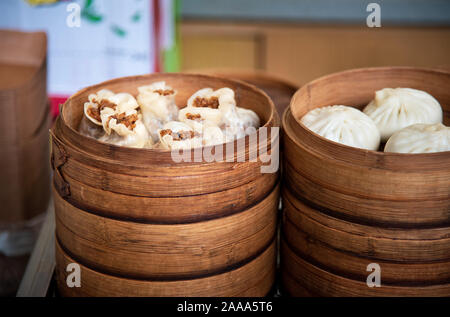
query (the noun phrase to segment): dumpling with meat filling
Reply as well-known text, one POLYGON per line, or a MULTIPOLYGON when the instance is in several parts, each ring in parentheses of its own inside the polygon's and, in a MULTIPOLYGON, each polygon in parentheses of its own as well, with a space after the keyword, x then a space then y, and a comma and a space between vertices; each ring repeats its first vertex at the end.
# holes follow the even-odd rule
POLYGON ((380 132, 382 141, 387 141, 391 135, 405 127, 418 123, 431 124, 438 123, 442 123, 443 117, 442 109, 438 101, 432 96, 424 91, 408 88, 386 88, 375 92, 375 98, 365 108, 363 112, 371 118, 377 126, 380 132))
POLYGON ((103 89, 94 94, 89 95, 88 98, 89 101, 84 104, 84 112, 86 117, 92 122, 97 125, 103 125, 104 127, 104 122, 102 122, 102 114, 103 112, 111 114, 116 113, 121 113, 129 110, 133 110, 138 108, 139 106, 135 98, 131 94, 127 93, 121 93, 115 94, 109 90, 103 89))
POLYGON ((259 116, 252 110, 239 107, 237 108, 238 119, 234 121, 226 126, 227 135, 232 135, 235 139, 243 137, 251 132, 256 131, 260 124, 259 116), (253 130, 247 128, 255 128, 253 130))
POLYGON ((185 107, 179 111, 178 120, 188 125, 194 130, 199 133, 202 133, 204 126, 219 126, 221 123, 221 113, 216 109, 205 108, 191 107, 185 107))
POLYGON ((408 153, 426 153, 450 151, 450 127, 447 127, 440 123, 435 124, 415 124, 402 129, 391 136, 387 142, 384 150, 385 152, 408 153))
POLYGON ((219 108, 220 102, 219 104, 220 91, 214 91, 210 88, 206 88, 200 90, 196 92, 189 98, 187 102, 187 106, 179 111, 178 120, 186 123, 191 126, 195 129, 201 129, 201 126, 206 122, 219 126, 222 122, 222 114, 219 108))
POLYGON ((215 145, 222 144, 227 141, 226 140, 226 136, 222 130, 218 126, 214 125, 208 125, 208 124, 203 127, 202 136, 202 144, 205 146, 211 146, 215 145))
POLYGON ((176 149, 189 149, 203 146, 201 135, 193 130, 191 127, 184 123, 176 121, 171 121, 165 124, 164 124, 163 128, 158 130, 158 132, 160 143, 160 148, 169 150, 176 149))
POLYGON ((111 102, 107 99, 115 94, 111 91, 106 89, 102 89, 96 93, 88 95, 88 101, 84 103, 84 113, 87 118, 92 122, 97 125, 101 126, 102 124, 100 116, 100 113, 104 108, 109 107, 114 109, 117 106, 111 102))
POLYGON ((152 145, 148 141, 148 133, 136 109, 140 107, 135 99, 130 93, 120 93, 116 94, 109 90, 103 89, 94 94, 89 95, 88 100, 84 105, 84 111, 86 118, 96 125, 104 127, 102 133, 91 128, 87 129, 88 125, 83 124, 81 128, 89 134, 93 134, 92 136, 104 142, 117 145, 140 148, 152 145))
POLYGON ((159 139, 157 131, 162 128, 164 124, 170 121, 176 120, 178 116, 178 108, 175 103, 175 99, 176 91, 174 90, 163 81, 156 82, 149 85, 138 87, 138 94, 137 98, 143 117, 144 123, 155 142, 159 139))
POLYGON ((86 115, 81 119, 78 130, 81 134, 95 139, 98 139, 106 133, 101 125, 94 124, 86 115))
POLYGON ((212 88, 204 88, 193 94, 188 100, 187 107, 180 110, 179 116, 179 120, 188 124, 198 131, 202 124, 209 123, 216 125, 222 129, 227 136, 227 140, 245 136, 245 129, 250 126, 257 128, 259 125, 259 118, 253 111, 246 109, 237 107, 233 90, 229 88, 221 88, 214 91, 212 88))
POLYGON ((329 106, 317 108, 310 111, 302 117, 301 121, 308 129, 321 136, 335 142, 358 148, 373 150, 377 150, 380 143, 380 134, 376 125, 369 117, 359 110, 352 107, 340 105, 329 106))
POLYGON ((142 117, 135 109, 119 113, 112 113, 102 112, 102 122, 104 122, 103 126, 106 133, 98 139, 104 142, 121 146, 133 147, 135 148, 152 147, 153 143, 144 124, 143 125, 142 117))

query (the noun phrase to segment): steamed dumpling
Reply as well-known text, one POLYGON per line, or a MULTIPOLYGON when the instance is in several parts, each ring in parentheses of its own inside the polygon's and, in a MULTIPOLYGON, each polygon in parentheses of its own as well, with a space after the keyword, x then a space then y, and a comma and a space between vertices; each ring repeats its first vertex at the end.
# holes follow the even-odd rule
POLYGON ((350 146, 370 150, 377 150, 380 142, 380 134, 375 124, 367 115, 355 108, 341 105, 336 105, 313 109, 304 116, 301 121, 307 128, 327 139, 350 146))
POLYGON ((136 112, 136 110, 130 110, 120 114, 114 114, 109 116, 104 127, 106 133, 98 140, 108 143, 123 146, 138 148, 151 147, 153 143, 144 124, 143 123, 141 115, 136 112))
POLYGON ((84 103, 84 113, 87 118, 92 122, 97 125, 102 125, 100 114, 103 109, 108 108, 115 108, 117 105, 110 102, 108 98, 113 96, 115 94, 111 91, 106 89, 102 89, 96 93, 88 95, 88 101, 84 103))
POLYGON ((136 100, 130 93, 120 93, 116 94, 108 90, 100 90, 95 94, 91 94, 84 106, 85 118, 79 128, 83 134, 94 137, 101 141, 117 145, 140 148, 177 149, 187 149, 220 144, 233 140, 256 130, 245 130, 249 127, 259 128, 259 117, 251 110, 237 107, 233 90, 226 88, 214 90, 210 88, 201 89, 192 95, 187 102, 187 106, 180 111, 175 103, 176 91, 162 81, 143 86, 137 88, 139 93, 136 100))
POLYGON ((402 129, 391 136, 386 144, 384 151, 386 152, 409 153, 425 153, 450 151, 450 127, 447 127, 440 123, 435 124, 415 124, 402 129))
POLYGON ((222 88, 215 91, 211 88, 204 88, 194 93, 187 101, 187 106, 180 111, 179 120, 184 122, 186 113, 201 114, 203 120, 213 123, 219 126, 222 124, 225 115, 232 113, 236 109, 236 104, 234 100, 234 92, 228 88, 222 88))
POLYGON ((202 138, 202 145, 207 146, 211 146, 221 144, 225 142, 225 136, 223 132, 218 126, 212 125, 206 125, 203 127, 202 138))
POLYGON ((256 128, 260 126, 260 120, 257 114, 253 111, 248 109, 237 107, 237 112, 238 118, 239 118, 235 124, 231 125, 231 126, 238 127, 239 131, 244 132, 244 136, 246 134, 245 132, 247 128, 252 127, 256 128))
POLYGON ((185 107, 179 111, 178 120, 185 123, 198 132, 201 133, 205 124, 217 126, 221 125, 222 116, 220 112, 216 109, 207 108, 191 107, 185 107))
POLYGON ((138 94, 137 98, 143 117, 144 122, 154 141, 158 140, 158 135, 157 130, 162 128, 163 125, 168 122, 177 119, 178 113, 178 108, 175 102, 176 91, 174 90, 163 81, 159 82, 156 82, 149 85, 138 87, 138 94))
POLYGON ((222 88, 215 90, 211 88, 204 88, 193 94, 188 100, 186 108, 180 110, 179 116, 179 120, 186 123, 191 126, 197 131, 205 124, 215 125, 221 128, 225 135, 226 141, 244 137, 247 133, 246 128, 251 127, 257 128, 261 124, 257 114, 251 110, 238 107, 236 104, 234 92, 231 88, 222 88))
POLYGON ((437 100, 429 94, 423 91, 407 88, 386 88, 375 92, 375 99, 368 104, 363 111, 366 114, 375 122, 380 132, 382 141, 386 141, 394 133, 405 127, 418 123, 432 124, 437 123, 441 123, 443 118, 442 108, 437 100))
POLYGON ((186 124, 181 122, 175 121, 171 121, 165 124, 164 124, 163 128, 158 130, 159 139, 161 148, 170 150, 175 149, 189 149, 202 146, 202 140, 201 136, 197 133, 190 127, 186 124))

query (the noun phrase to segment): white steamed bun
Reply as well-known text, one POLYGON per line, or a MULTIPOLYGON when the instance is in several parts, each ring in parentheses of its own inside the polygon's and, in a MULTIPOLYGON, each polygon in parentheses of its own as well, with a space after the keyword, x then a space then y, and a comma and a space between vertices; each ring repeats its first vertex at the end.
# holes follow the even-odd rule
POLYGON ((441 123, 443 118, 442 109, 438 101, 428 93, 419 90, 408 88, 385 88, 375 92, 375 99, 368 104, 363 111, 367 115, 374 121, 378 128, 383 142, 387 141, 392 134, 407 126, 418 123, 424 123, 428 124, 441 123))
POLYGON ((370 150, 377 150, 380 142, 380 134, 374 122, 369 117, 359 110, 352 107, 340 105, 335 105, 313 109, 304 116, 301 121, 307 128, 327 139, 350 146, 370 150))
POLYGON ((425 153, 450 151, 450 127, 447 127, 440 123, 434 124, 415 124, 402 129, 391 136, 386 144, 384 151, 386 152, 409 153, 425 153))

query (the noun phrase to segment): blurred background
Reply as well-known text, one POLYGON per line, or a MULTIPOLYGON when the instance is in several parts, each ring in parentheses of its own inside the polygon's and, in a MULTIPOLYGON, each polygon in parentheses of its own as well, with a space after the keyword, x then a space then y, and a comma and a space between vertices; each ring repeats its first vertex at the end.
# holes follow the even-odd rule
POLYGON ((265 89, 274 100, 280 112, 286 107, 293 92, 301 85, 322 75, 351 68, 395 65, 433 67, 450 70, 450 0, 339 0, 75 0, 1 0, 0 8, 0 114, 6 123, 0 130, 0 162, 2 174, 0 186, 0 296, 11 296, 15 294, 50 201, 48 142, 48 127, 58 114, 58 106, 69 96, 83 87, 116 77, 154 72, 206 72, 247 80, 265 89))

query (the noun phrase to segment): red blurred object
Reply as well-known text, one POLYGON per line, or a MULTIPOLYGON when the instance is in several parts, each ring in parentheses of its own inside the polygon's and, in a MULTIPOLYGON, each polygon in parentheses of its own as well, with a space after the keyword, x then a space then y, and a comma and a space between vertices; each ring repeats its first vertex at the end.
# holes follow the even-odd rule
POLYGON ((51 114, 53 119, 55 119, 59 114, 59 108, 60 104, 62 104, 67 100, 69 96, 67 95, 53 95, 49 96, 51 114))

